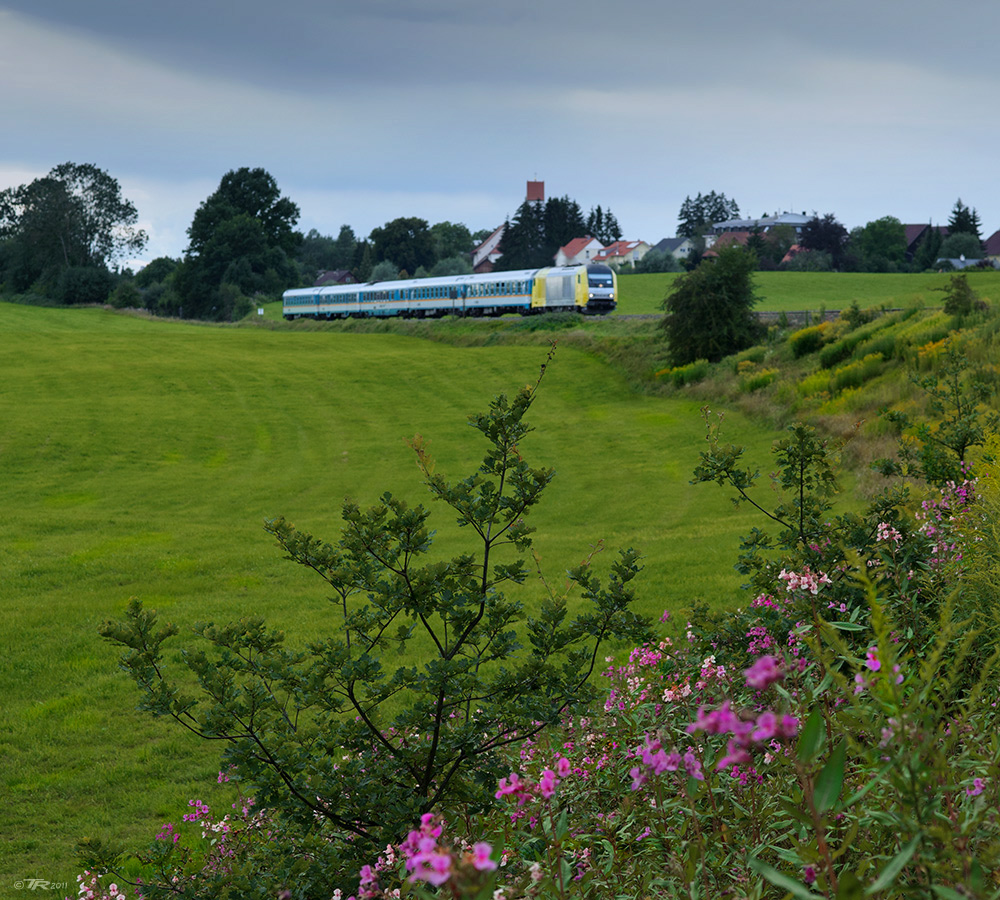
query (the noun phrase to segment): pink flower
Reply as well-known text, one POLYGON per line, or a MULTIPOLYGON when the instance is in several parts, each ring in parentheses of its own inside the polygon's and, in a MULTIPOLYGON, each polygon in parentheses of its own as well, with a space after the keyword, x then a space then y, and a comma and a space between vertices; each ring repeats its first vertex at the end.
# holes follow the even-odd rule
POLYGON ((780 733, 782 737, 789 738, 795 737, 798 732, 799 718, 786 714, 782 716, 780 727, 780 733))
POLYGON ((700 707, 697 713, 695 722, 689 724, 686 729, 688 733, 694 733, 699 730, 704 731, 709 734, 722 734, 734 731, 739 721, 738 717, 732 712, 728 700, 717 709, 705 714, 704 707, 700 707))
POLYGON ((688 750, 684 755, 683 760, 686 772, 691 777, 700 781, 705 780, 702 771, 701 763, 692 751, 688 750))
POLYGON ((555 794, 557 786, 559 782, 554 771, 547 767, 543 772, 538 784, 539 793, 546 799, 550 798, 555 794))
POLYGON ((878 658, 877 652, 877 648, 873 647, 867 651, 867 658, 865 664, 870 671, 879 671, 881 667, 881 664, 878 658))
POLYGON ((783 671, 777 660, 771 654, 766 654, 757 659, 755 663, 748 669, 744 671, 747 685, 758 690, 763 690, 773 683, 779 681, 783 678, 783 671))
POLYGON ((566 778, 571 772, 571 762, 565 757, 560 757, 556 764, 556 773, 561 778, 566 778))
POLYGON ((983 791, 984 787, 984 779, 977 777, 973 781, 973 787, 965 789, 966 794, 971 797, 980 795, 983 791))
POLYGON ((719 771, 730 767, 734 765, 739 765, 748 763, 752 761, 750 754, 740 745, 735 740, 729 740, 727 747, 727 754, 719 760, 716 767, 719 771))
POLYGON ((492 852, 492 848, 490 844, 485 842, 479 842, 473 845, 472 852, 472 865, 478 871, 491 871, 497 869, 497 863, 491 858, 492 852))
POLYGON ((778 734, 779 728, 777 717, 772 711, 768 710, 759 715, 756 721, 756 726, 751 736, 752 740, 756 742, 763 742, 769 740, 778 734))

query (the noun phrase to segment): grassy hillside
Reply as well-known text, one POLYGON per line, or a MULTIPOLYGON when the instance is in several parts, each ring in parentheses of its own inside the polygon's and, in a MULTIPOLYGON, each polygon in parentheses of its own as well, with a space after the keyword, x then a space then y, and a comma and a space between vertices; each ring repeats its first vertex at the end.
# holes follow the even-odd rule
MULTIPOLYGON (((773 328, 767 343, 695 373, 650 375, 664 351, 656 323, 615 318, 582 322, 570 316, 478 322, 280 323, 276 304, 240 329, 156 321, 94 309, 53 310, 0 304, 0 375, 4 399, 0 448, 4 493, 0 524, 0 697, 0 875, 73 882, 73 844, 88 834, 140 845, 214 778, 219 751, 135 710, 137 694, 115 665, 115 652, 96 638, 96 627, 136 596, 180 624, 260 613, 297 643, 322 631, 329 616, 322 583, 284 560, 261 528, 262 519, 280 514, 327 539, 336 538, 340 503, 347 494, 368 505, 387 489, 418 503, 426 499, 407 439, 418 432, 428 438, 440 472, 456 478, 469 474, 481 449, 464 420, 496 394, 535 379, 551 336, 561 341, 530 419, 537 428, 522 449, 531 462, 555 466, 558 474, 534 518, 543 570, 553 585, 603 537, 608 549, 595 563, 605 573, 615 546, 636 546, 646 558, 639 585, 641 610, 651 615, 703 601, 720 608, 732 603, 738 579, 732 568, 738 536, 758 521, 732 508, 722 490, 688 483, 703 442, 702 405, 727 410, 728 434, 751 447, 763 466, 774 430, 795 416, 807 417, 837 439, 853 436, 844 455, 859 468, 847 483, 852 493, 878 487, 862 464, 892 449, 896 435, 876 413, 881 404, 916 410, 923 401, 907 373, 935 371, 944 339, 964 324, 965 357, 992 370, 1000 319, 983 310, 961 322, 936 311, 912 311, 791 332, 773 328)), ((856 276, 875 281, 859 306, 904 306, 907 294, 889 294, 891 278, 939 305, 943 296, 915 286, 920 276, 856 276)), ((770 277, 797 297, 828 298, 827 277, 778 274, 770 277)), ((440 513, 434 520, 442 553, 454 553, 457 528, 440 513)), ((976 273, 969 281, 996 308, 1000 278, 976 273)), ((623 278, 623 312, 629 312, 631 285, 653 284, 658 275, 623 278)), ((847 307, 855 297, 840 295, 817 306, 847 307)), ((543 593, 534 580, 523 593, 529 604, 543 593)), ((855 276, 829 276, 841 287, 855 276)))
MULTIPOLYGON (((369 504, 386 488, 417 502, 426 500, 406 439, 418 431, 428 438, 440 471, 458 478, 468 474, 481 451, 464 419, 497 393, 535 378, 545 350, 537 346, 454 347, 397 336, 277 328, 222 328, 146 320, 95 309, 55 310, 0 304, 0 379, 4 392, 0 453, 4 485, 0 529, 0 606, 5 624, 0 635, 0 884, 15 876, 73 882, 73 845, 88 834, 141 844, 214 778, 219 750, 134 710, 138 694, 115 666, 115 651, 98 640, 95 629, 135 595, 179 624, 261 613, 297 642, 324 629, 329 612, 321 582, 281 558, 260 524, 277 513, 326 538, 336 538, 339 507, 345 494, 369 504)), ((554 584, 603 537, 608 548, 595 565, 606 573, 613 547, 635 545, 647 558, 640 584, 641 609, 652 615, 699 600, 729 604, 737 581, 731 565, 737 536, 749 527, 749 518, 733 512, 722 492, 688 484, 703 439, 698 400, 636 395, 618 372, 569 346, 558 352, 530 418, 537 429, 522 449, 532 461, 556 467, 558 474, 534 520, 544 570, 554 584)), ((762 448, 773 436, 736 416, 733 423, 743 439, 762 448)), ((455 526, 440 514, 435 521, 443 552, 454 553, 455 526)), ((529 603, 542 589, 534 582, 524 589, 529 603)))
MULTIPOLYGON (((756 308, 762 311, 788 312, 819 309, 836 310, 847 309, 856 301, 861 308, 878 307, 941 306, 942 300, 941 288, 947 283, 949 276, 944 274, 891 274, 763 272, 754 275, 760 301, 756 308)), ((672 274, 621 275, 619 314, 649 314, 663 312, 660 305, 676 275, 672 274)), ((975 290, 984 294, 1000 295, 1000 272, 977 272, 969 272, 969 279, 975 290)))

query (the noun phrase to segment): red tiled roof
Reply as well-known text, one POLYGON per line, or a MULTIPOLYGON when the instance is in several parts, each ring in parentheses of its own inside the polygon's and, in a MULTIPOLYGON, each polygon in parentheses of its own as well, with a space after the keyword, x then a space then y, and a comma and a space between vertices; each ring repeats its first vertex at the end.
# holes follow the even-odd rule
POLYGON ((751 234, 749 231, 734 231, 730 232, 726 232, 718 236, 712 248, 720 248, 732 244, 736 244, 746 247, 751 234))
POLYGON ((602 261, 616 257, 622 257, 627 255, 642 243, 641 241, 631 241, 619 240, 612 243, 605 247, 594 257, 594 261, 602 261))
POLYGON ((575 256, 583 250, 594 239, 590 235, 573 239, 560 249, 565 256, 570 257, 575 256))

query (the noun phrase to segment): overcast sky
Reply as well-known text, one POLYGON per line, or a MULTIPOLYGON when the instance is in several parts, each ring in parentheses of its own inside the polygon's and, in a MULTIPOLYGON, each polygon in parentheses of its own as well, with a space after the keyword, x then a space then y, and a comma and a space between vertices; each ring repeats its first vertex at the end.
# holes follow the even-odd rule
POLYGON ((945 222, 957 197, 980 212, 985 236, 1000 228, 1000 52, 1000 4, 994 0, 956 0, 949 5, 923 0, 715 0, 710 4, 662 0, 498 0, 482 4, 464 0, 166 0, 0 0, 0 189, 32 181, 61 162, 94 163, 117 179, 151 237, 145 257, 182 254, 193 213, 231 168, 264 167, 301 210, 299 228, 334 235, 347 223, 361 236, 399 215, 465 223, 472 230, 496 227, 518 208, 528 179, 544 180, 548 196, 570 195, 585 211, 599 203, 615 213, 627 238, 653 242, 674 234, 684 196, 716 190, 736 200, 747 217, 782 211, 833 213, 849 228, 888 214, 907 222, 945 222))

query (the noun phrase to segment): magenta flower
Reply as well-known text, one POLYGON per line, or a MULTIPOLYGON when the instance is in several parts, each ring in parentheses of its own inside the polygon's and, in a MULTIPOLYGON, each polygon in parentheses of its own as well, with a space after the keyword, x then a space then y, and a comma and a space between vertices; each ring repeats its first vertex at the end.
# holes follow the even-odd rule
POLYGON ((971 797, 980 795, 983 791, 984 787, 984 779, 977 777, 973 781, 973 787, 965 789, 966 794, 971 797))
POLYGON ((686 729, 689 734, 701 730, 709 734, 722 734, 732 732, 736 730, 740 721, 730 708, 729 701, 725 701, 719 708, 706 714, 703 707, 699 708, 695 722, 689 724, 686 729))
POLYGON ((761 742, 767 741, 776 736, 779 731, 779 726, 777 716, 771 710, 766 710, 757 717, 755 730, 751 734, 752 741, 761 742))
POLYGON ((746 764, 752 761, 750 754, 739 744, 733 740, 729 740, 727 747, 727 752, 725 756, 720 759, 716 766, 717 770, 721 770, 729 768, 734 765, 739 765, 746 764))
POLYGON ((565 757, 560 757, 556 764, 556 773, 561 778, 566 778, 571 772, 572 767, 570 761, 565 757))
POLYGON ((688 750, 684 755, 683 760, 686 772, 691 777, 700 781, 705 780, 702 771, 701 763, 695 755, 692 750, 688 750))
POLYGON ((881 664, 877 654, 877 648, 873 647, 867 651, 867 658, 865 663, 866 667, 872 671, 879 671, 881 667, 881 664))
POLYGON ((473 845, 472 852, 472 865, 478 871, 491 871, 497 869, 497 863, 491 858, 492 852, 492 848, 490 844, 485 842, 479 842, 473 845))
POLYGON ((550 798, 555 794, 557 786, 559 782, 554 771, 550 767, 543 770, 542 775, 538 783, 538 789, 540 794, 546 799, 550 798))
POLYGON ((771 684, 781 680, 784 675, 783 670, 773 655, 767 654, 762 656, 748 669, 744 671, 747 685, 758 690, 764 690, 771 684))
POLYGON ((799 718, 786 714, 782 716, 780 727, 780 733, 781 737, 790 738, 794 737, 798 734, 799 718))

